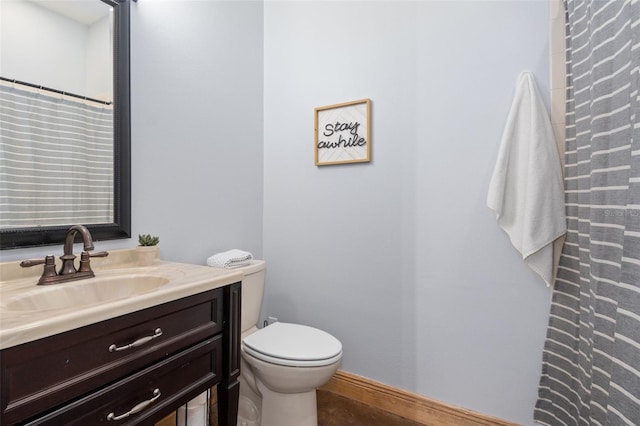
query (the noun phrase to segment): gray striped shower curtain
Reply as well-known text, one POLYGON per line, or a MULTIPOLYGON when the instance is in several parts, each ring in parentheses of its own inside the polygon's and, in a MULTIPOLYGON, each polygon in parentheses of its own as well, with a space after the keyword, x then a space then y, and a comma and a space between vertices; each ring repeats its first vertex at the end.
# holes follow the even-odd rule
POLYGON ((565 197, 568 231, 562 252, 553 293, 538 397, 533 418, 539 423, 549 425, 640 425, 640 98, 640 0, 566 0, 565 5, 567 36, 567 83, 565 197))
POLYGON ((114 222, 113 211, 113 110, 111 106, 89 103, 62 96, 49 95, 41 92, 19 89, 10 85, 0 85, 0 228, 24 228, 42 226, 60 226, 72 223, 85 224, 110 223, 114 222))

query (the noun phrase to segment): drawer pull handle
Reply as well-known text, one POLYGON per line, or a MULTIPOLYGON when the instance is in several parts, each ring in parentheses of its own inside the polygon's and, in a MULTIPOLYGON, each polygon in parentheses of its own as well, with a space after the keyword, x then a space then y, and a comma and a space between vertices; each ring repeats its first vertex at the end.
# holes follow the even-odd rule
POLYGON ((137 347, 143 345, 156 338, 160 337, 163 333, 161 328, 156 328, 153 335, 140 338, 131 343, 130 344, 118 347, 114 344, 110 345, 108 349, 110 352, 114 352, 121 351, 137 347))
POLYGON ((149 405, 154 402, 159 398, 160 398, 161 394, 160 390, 157 387, 153 392, 153 396, 151 399, 141 402, 137 404, 129 411, 119 416, 116 416, 113 411, 107 415, 107 421, 117 421, 128 417, 131 415, 138 413, 142 411, 149 405))

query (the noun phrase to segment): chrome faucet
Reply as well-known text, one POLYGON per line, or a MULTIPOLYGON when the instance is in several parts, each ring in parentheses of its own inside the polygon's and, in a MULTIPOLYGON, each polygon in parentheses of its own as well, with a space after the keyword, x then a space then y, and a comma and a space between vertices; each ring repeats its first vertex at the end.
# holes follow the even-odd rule
POLYGON ((104 257, 108 256, 108 252, 104 251, 102 252, 90 253, 94 248, 92 237, 88 229, 82 225, 74 225, 70 227, 65 236, 63 254, 60 258, 62 262, 60 270, 56 274, 54 256, 48 255, 44 259, 26 260, 21 262, 19 266, 28 267, 44 264, 44 268, 43 273, 37 285, 43 285, 52 284, 94 277, 95 275, 90 265, 90 257, 104 257), (83 239, 84 250, 81 254, 81 257, 78 270, 74 262, 76 257, 73 253, 73 246, 75 238, 79 232, 83 239))

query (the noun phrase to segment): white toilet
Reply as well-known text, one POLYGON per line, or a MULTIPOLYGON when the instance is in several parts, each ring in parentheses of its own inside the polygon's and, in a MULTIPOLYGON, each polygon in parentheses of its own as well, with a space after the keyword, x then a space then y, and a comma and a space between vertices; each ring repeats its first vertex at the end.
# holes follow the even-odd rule
POLYGON ((241 400, 238 426, 256 424, 246 418, 256 414, 243 412, 247 408, 247 397, 258 409, 261 426, 317 426, 316 389, 326 383, 338 369, 342 356, 342 346, 339 340, 328 333, 312 327, 296 324, 277 322, 261 329, 257 328, 264 290, 265 261, 252 261, 252 264, 238 269, 245 274, 242 284, 242 303, 241 308, 242 344, 241 348, 242 358, 240 389, 241 400))

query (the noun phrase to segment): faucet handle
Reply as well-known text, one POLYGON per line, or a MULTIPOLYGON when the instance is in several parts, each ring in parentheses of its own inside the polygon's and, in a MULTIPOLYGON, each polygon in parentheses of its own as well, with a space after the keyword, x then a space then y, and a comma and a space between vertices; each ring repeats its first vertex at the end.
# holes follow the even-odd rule
POLYGON ((93 273, 90 264, 90 258, 95 257, 106 257, 110 254, 107 251, 95 252, 96 253, 85 251, 81 253, 80 264, 78 272, 88 272, 93 273))
POLYGON ((49 259, 50 258, 55 262, 53 259, 53 256, 46 256, 45 258, 39 259, 33 259, 25 260, 21 261, 20 266, 24 268, 26 267, 30 267, 38 265, 45 264, 49 259))
POLYGON ((21 267, 30 267, 42 264, 44 264, 44 268, 43 273, 37 285, 50 284, 52 277, 56 277, 57 275, 55 268, 55 259, 53 255, 49 255, 42 259, 23 260, 20 264, 21 267))
POLYGON ((97 257, 107 257, 109 254, 109 252, 105 251, 102 251, 98 252, 86 252, 90 258, 97 257))

